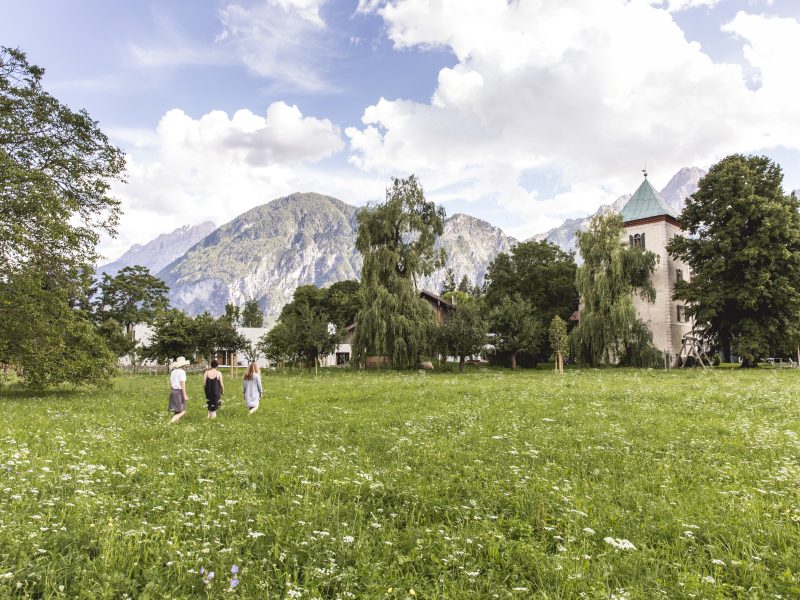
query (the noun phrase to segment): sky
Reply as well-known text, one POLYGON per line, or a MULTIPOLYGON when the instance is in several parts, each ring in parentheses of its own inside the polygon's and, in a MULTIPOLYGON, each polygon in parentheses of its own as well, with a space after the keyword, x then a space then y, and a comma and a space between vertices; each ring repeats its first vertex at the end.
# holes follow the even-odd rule
POLYGON ((521 240, 559 225, 567 218, 582 217, 640 185, 643 167, 658 189, 682 166, 708 167, 730 153, 765 154, 783 166, 786 190, 800 188, 800 80, 795 63, 800 55, 800 0, 781 0, 181 0, 110 2, 106 0, 5 0, 0 25, 0 44, 25 50, 30 62, 45 68, 44 88, 74 109, 85 108, 111 140, 127 152, 127 181, 112 188, 124 208, 116 238, 103 237, 99 251, 111 261, 131 246, 183 226, 210 220, 220 226, 250 208, 294 192, 319 192, 356 205, 382 200, 391 178, 417 174, 428 198, 444 206, 448 214, 463 212, 482 218, 521 240))

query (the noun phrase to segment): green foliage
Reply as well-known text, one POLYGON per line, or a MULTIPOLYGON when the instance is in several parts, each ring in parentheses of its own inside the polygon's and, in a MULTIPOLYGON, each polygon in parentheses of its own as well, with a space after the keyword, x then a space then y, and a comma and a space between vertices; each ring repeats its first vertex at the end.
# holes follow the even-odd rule
POLYGON ((517 367, 517 356, 523 352, 534 353, 541 343, 542 333, 541 318, 530 301, 523 299, 518 293, 513 296, 503 298, 499 304, 492 308, 489 314, 489 327, 494 336, 492 341, 497 353, 510 356, 510 365, 513 370, 517 367))
POLYGON ((547 321, 557 315, 564 319, 568 318, 577 307, 577 291, 575 285, 576 264, 572 253, 564 251, 554 244, 545 241, 517 243, 509 254, 500 253, 488 268, 486 276, 486 298, 491 307, 501 303, 502 299, 517 294, 532 303, 547 321))
POLYGON ((137 265, 124 267, 113 278, 104 272, 99 291, 99 298, 97 302, 97 313, 100 319, 114 319, 125 327, 128 335, 132 337, 134 325, 141 323, 152 323, 157 313, 166 309, 169 304, 168 297, 169 289, 163 281, 149 273, 149 269, 143 266, 137 265))
POLYGON ((695 328, 710 342, 718 345, 729 361, 732 346, 745 360, 744 365, 753 365, 776 347, 793 345, 791 340, 798 338, 800 322, 800 203, 794 194, 785 195, 782 188, 783 175, 780 166, 763 156, 732 155, 715 164, 700 182, 697 192, 688 198, 680 220, 690 236, 673 238, 667 246, 670 254, 687 263, 691 269, 691 280, 677 283, 674 298, 686 301, 686 314, 695 318, 695 328))
POLYGON ((346 327, 354 322, 356 314, 360 307, 360 283, 355 280, 343 280, 325 288, 318 288, 313 285, 303 285, 295 289, 292 301, 282 307, 280 319, 299 313, 301 307, 306 306, 325 315, 326 321, 335 325, 338 331, 343 331, 346 327))
MULTIPOLYGON (((518 295, 532 304, 540 318, 542 329, 556 315, 566 320, 577 308, 577 291, 575 285, 576 264, 572 253, 561 250, 557 245, 543 241, 531 241, 517 244, 508 254, 500 253, 490 265, 485 276, 485 300, 490 307, 498 306, 504 299, 518 295)), ((540 358, 545 358, 553 352, 546 336, 542 336, 540 345, 532 350, 535 362, 540 358)))
POLYGON ((67 381, 77 384, 105 382, 115 366, 115 359, 89 321, 90 273, 99 234, 113 234, 119 214, 119 201, 109 195, 111 181, 121 179, 124 169, 124 154, 111 144, 85 111, 73 112, 41 88, 43 69, 29 64, 23 52, 0 46, 0 358, 25 372, 24 382, 41 387, 67 381))
POLYGON ((326 288, 327 295, 323 303, 323 307, 328 315, 330 321, 341 331, 355 321, 357 313, 361 305, 361 300, 359 292, 360 288, 360 283, 356 280, 346 280, 337 282, 326 288))
POLYGON ((233 303, 227 303, 225 306, 225 311, 223 316, 228 320, 235 326, 241 325, 242 317, 241 308, 233 303))
POLYGON ((287 318, 285 321, 281 319, 261 338, 258 344, 258 348, 271 363, 279 365, 291 364, 300 359, 296 351, 295 341, 296 337, 293 328, 295 321, 291 318, 287 318))
POLYGON ((460 281, 457 290, 465 294, 469 294, 472 292, 473 288, 467 275, 465 274, 460 281))
POLYGON ((442 286, 441 293, 443 295, 447 293, 453 292, 456 288, 455 275, 453 269, 448 267, 445 273, 445 278, 442 286))
POLYGON ((249 344, 246 338, 237 332, 232 322, 224 316, 215 318, 207 312, 194 317, 194 344, 197 357, 210 359, 216 353, 222 351, 239 351, 247 348, 249 344))
POLYGON ((454 290, 449 292, 442 294, 442 298, 455 306, 459 306, 463 304, 470 303, 475 303, 477 299, 473 296, 458 290, 454 290))
POLYGON ((477 301, 471 300, 457 305, 448 318, 439 328, 440 345, 447 355, 457 356, 459 360, 459 368, 463 373, 466 356, 479 354, 487 342, 488 325, 481 315, 481 308, 477 301))
POLYGON ((75 385, 91 385, 107 383, 116 370, 116 358, 102 337, 81 310, 73 308, 76 298, 84 294, 80 278, 74 273, 66 275, 61 271, 61 264, 52 270, 39 266, 28 265, 25 271, 12 273, 6 281, 0 280, 0 362, 12 364, 24 373, 23 382, 33 387, 46 387, 65 382, 75 385))
POLYGON ((95 257, 95 247, 101 233, 113 234, 120 213, 119 201, 109 195, 111 182, 122 177, 125 165, 124 154, 120 149, 110 145, 106 137, 85 111, 74 112, 42 89, 41 82, 44 70, 30 64, 22 51, 0 46, 0 275, 5 276, 12 270, 21 268, 34 257, 47 257, 49 261, 73 268, 78 264, 91 263, 95 257))
POLYGON ((241 313, 241 324, 243 327, 254 328, 258 328, 263 327, 264 316, 260 309, 258 301, 254 299, 248 299, 245 303, 244 307, 241 313))
POLYGON ((216 352, 231 351, 247 351, 250 347, 249 341, 242 335, 238 333, 230 318, 223 316, 215 318, 207 312, 193 318, 176 309, 170 309, 159 313, 153 324, 153 334, 149 344, 143 351, 143 357, 162 362, 166 362, 180 356, 209 360, 216 352))
POLYGON ((195 320, 185 313, 177 309, 169 309, 158 314, 153 324, 153 333, 149 345, 142 350, 142 357, 164 363, 181 356, 188 357, 194 357, 197 350, 197 334, 195 320))
POLYGON ((387 189, 385 203, 364 209, 357 214, 359 224, 356 247, 363 257, 361 293, 362 307, 357 316, 357 326, 352 344, 354 365, 362 364, 368 355, 387 356, 395 368, 402 368, 418 365, 421 357, 431 346, 435 332, 434 314, 430 306, 418 296, 416 284, 417 277, 430 274, 445 263, 444 250, 435 251, 435 242, 443 232, 445 211, 425 199, 422 189, 415 175, 404 179, 393 179, 391 188, 387 189))
MULTIPOLYGON (((323 310, 310 306, 307 302, 294 300, 291 304, 292 310, 283 312, 277 324, 262 338, 259 347, 268 359, 278 363, 293 362, 301 359, 310 368, 317 365, 318 358, 333 352, 339 338, 327 315, 323 310)), ((308 298, 307 293, 301 293, 301 298, 308 298)))
POLYGON ((655 291, 651 282, 651 275, 655 266, 655 254, 622 243, 622 218, 614 213, 595 217, 586 232, 578 232, 578 247, 585 262, 577 269, 576 284, 581 300, 580 325, 572 331, 574 351, 581 362, 591 366, 629 362, 641 362, 648 357, 632 356, 639 351, 652 356, 651 347, 652 336, 647 328, 641 325, 634 305, 633 294, 637 293, 648 302, 655 302, 655 291))
POLYGON ((96 331, 105 341, 110 351, 119 357, 126 356, 133 352, 136 346, 136 341, 130 338, 121 323, 109 317, 98 325, 96 331))

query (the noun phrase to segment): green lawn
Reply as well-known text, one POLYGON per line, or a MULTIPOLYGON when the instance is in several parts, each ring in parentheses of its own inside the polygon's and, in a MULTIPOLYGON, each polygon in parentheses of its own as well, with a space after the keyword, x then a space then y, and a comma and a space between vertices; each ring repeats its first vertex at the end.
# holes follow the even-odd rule
POLYGON ((117 379, 112 390, 79 390, 35 395, 14 389, 0 391, 0 597, 5 598, 490 598, 797 598, 800 584, 800 370, 697 371, 574 370, 561 377, 547 371, 484 370, 457 374, 324 371, 318 375, 265 373, 266 398, 257 414, 248 416, 233 381, 218 420, 206 421, 199 376, 189 376, 189 413, 178 425, 167 426, 167 377, 133 376, 117 379), (235 564, 239 586, 229 592, 235 564))

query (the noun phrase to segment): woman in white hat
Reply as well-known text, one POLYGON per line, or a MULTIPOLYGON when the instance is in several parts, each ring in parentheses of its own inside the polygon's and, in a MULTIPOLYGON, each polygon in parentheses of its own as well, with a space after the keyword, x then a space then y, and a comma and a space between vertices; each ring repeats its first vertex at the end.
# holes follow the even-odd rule
POLYGON ((186 373, 183 368, 191 363, 183 357, 178 357, 176 361, 169 364, 171 389, 169 399, 168 410, 174 414, 169 423, 174 423, 181 419, 185 414, 188 397, 186 390, 186 373))

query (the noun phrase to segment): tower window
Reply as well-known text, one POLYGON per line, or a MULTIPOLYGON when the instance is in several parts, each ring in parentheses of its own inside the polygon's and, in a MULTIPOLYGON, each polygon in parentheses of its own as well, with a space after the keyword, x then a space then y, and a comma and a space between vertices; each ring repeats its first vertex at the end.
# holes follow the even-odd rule
POLYGON ((682 322, 683 320, 683 306, 679 305, 677 306, 676 307, 676 321, 678 322, 682 322))
POLYGON ((629 241, 631 247, 639 248, 643 250, 645 249, 645 234, 643 233, 641 234, 637 234, 629 236, 629 241))
POLYGON ((676 270, 676 281, 679 282, 684 280, 683 275, 682 269, 678 268, 676 270))

